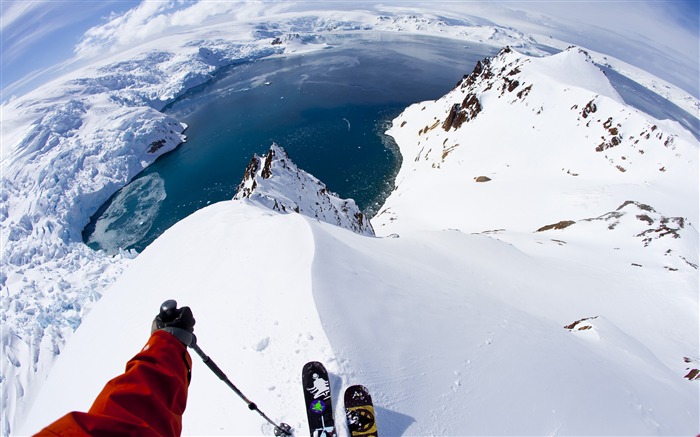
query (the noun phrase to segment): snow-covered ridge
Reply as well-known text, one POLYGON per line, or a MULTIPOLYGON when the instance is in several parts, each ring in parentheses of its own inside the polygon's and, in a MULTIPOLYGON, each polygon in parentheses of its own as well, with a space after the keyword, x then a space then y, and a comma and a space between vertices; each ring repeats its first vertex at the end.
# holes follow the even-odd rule
POLYGON ((253 203, 284 213, 296 212, 352 231, 362 235, 374 236, 374 232, 369 221, 359 209, 353 199, 342 199, 336 194, 328 190, 325 184, 310 174, 298 168, 280 146, 273 144, 267 154, 261 157, 256 154, 249 163, 234 199, 248 199, 253 203))
MULTIPOLYGON (((478 435, 626 435, 686 435, 694 433, 698 418, 697 381, 688 381, 697 365, 693 328, 697 323, 697 290, 679 274, 659 276, 653 269, 614 265, 614 274, 600 266, 615 260, 605 251, 593 251, 600 259, 598 264, 588 262, 589 253, 571 245, 566 257, 556 257, 558 246, 551 243, 543 254, 531 255, 494 237, 449 230, 406 233, 399 238, 368 238, 300 214, 284 214, 243 199, 213 203, 173 226, 144 251, 91 312, 64 351, 19 432, 30 434, 69 410, 86 410, 105 381, 123 370, 123 364, 144 342, 144 326, 163 299, 175 298, 195 311, 198 344, 274 419, 290 424, 298 435, 307 429, 299 370, 307 360, 320 360, 328 366, 336 400, 347 386, 361 382, 372 392, 379 429, 386 435, 464 435, 466 430, 478 435), (168 265, 168 275, 152 274, 168 265)), ((257 414, 253 414, 194 355, 192 382, 183 421, 183 435, 270 435, 272 430, 257 414)), ((348 435, 343 424, 342 401, 333 402, 340 435, 348 435)))
MULTIPOLYGON (((656 120, 625 105, 602 73, 583 49, 571 48, 565 52, 545 58, 532 58, 507 48, 494 58, 482 61, 448 94, 438 100, 413 105, 395 120, 389 132, 399 143, 404 162, 396 181, 397 187, 373 221, 375 232, 383 235, 411 230, 456 228, 471 232, 504 229, 511 232, 532 232, 546 225, 564 220, 597 217, 615 209, 628 200, 651 206, 662 215, 684 217, 686 226, 695 228, 698 218, 698 141, 676 123, 656 120), (496 207, 492 199, 496 194, 502 206, 496 207)), ((695 265, 697 258, 690 245, 682 255, 695 265)))

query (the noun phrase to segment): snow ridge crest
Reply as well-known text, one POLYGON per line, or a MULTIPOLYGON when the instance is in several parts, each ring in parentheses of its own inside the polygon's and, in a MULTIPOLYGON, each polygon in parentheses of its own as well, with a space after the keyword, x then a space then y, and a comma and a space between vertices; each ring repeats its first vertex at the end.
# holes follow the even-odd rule
POLYGON ((361 235, 374 236, 374 231, 368 219, 360 210, 353 199, 343 199, 328 189, 325 184, 309 173, 299 168, 292 162, 284 149, 273 142, 268 153, 262 156, 254 155, 244 173, 243 179, 234 198, 235 200, 248 199, 254 203, 281 213, 296 212, 352 231, 361 235))

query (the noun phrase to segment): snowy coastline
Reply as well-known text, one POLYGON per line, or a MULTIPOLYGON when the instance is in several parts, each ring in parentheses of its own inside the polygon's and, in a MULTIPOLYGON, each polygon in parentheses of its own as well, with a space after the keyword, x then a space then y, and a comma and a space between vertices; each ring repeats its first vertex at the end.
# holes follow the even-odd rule
MULTIPOLYGON (((332 32, 382 31, 419 33, 516 47, 525 54, 542 55, 533 38, 510 29, 446 23, 440 20, 412 16, 388 17, 364 13, 353 14, 353 20, 340 20, 330 13, 305 20, 283 16, 276 24, 251 22, 233 32, 220 25, 202 29, 199 33, 165 37, 53 82, 34 92, 3 105, 2 198, 0 222, 2 229, 2 328, 3 434, 25 417, 57 355, 93 305, 132 261, 135 254, 124 253, 114 257, 88 249, 81 241, 81 230, 98 207, 147 166, 185 140, 183 124, 159 111, 188 90, 211 79, 218 70, 237 61, 298 54, 326 47, 314 35, 332 32)), ((695 115, 700 107, 697 100, 654 77, 636 70, 634 79, 643 84, 665 89, 664 96, 695 115)), ((608 57, 607 63, 624 75, 630 69, 608 57)), ((681 211, 696 225, 696 212, 681 211)), ((380 222, 395 233, 399 227, 380 222)), ((440 223, 438 229, 458 226, 440 223)), ((397 182, 406 188, 401 181, 406 176, 400 173, 397 182)), ((443 219, 457 216, 445 213, 443 219)))

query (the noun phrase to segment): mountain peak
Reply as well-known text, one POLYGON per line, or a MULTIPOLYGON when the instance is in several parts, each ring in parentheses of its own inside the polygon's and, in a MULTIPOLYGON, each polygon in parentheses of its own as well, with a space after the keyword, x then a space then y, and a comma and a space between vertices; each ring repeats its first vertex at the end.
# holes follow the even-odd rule
POLYGON ((254 155, 247 167, 234 199, 247 199, 251 202, 282 213, 296 212, 325 222, 345 228, 362 235, 374 236, 374 231, 369 221, 357 206, 353 199, 344 199, 329 190, 325 184, 312 175, 297 167, 282 147, 273 142, 268 153, 262 156, 254 155))
MULTIPOLYGON (((679 230, 659 242, 650 242, 648 252, 665 253, 670 248, 677 257, 663 256, 662 264, 673 269, 697 267, 697 256, 692 256, 692 242, 697 221, 697 201, 681 204, 672 200, 676 196, 697 199, 697 141, 678 124, 656 119, 625 104, 585 50, 573 47, 554 55, 542 58, 527 56, 507 47, 493 57, 482 60, 449 92, 439 99, 411 105, 394 121, 389 133, 399 145, 404 162, 396 180, 396 188, 372 222, 381 235, 426 229, 458 229, 469 232, 499 229, 515 233, 530 233, 546 224, 575 219, 578 224, 565 232, 574 235, 583 218, 600 217, 632 198, 637 202, 625 205, 623 213, 642 205, 652 205, 655 213, 628 213, 623 221, 629 224, 629 233, 615 233, 617 242, 606 240, 603 244, 619 246, 627 239, 637 247, 639 240, 666 232, 665 227, 679 230), (666 194, 669 187, 674 187, 672 196, 666 194)), ((609 235, 602 226, 590 232, 609 235)))

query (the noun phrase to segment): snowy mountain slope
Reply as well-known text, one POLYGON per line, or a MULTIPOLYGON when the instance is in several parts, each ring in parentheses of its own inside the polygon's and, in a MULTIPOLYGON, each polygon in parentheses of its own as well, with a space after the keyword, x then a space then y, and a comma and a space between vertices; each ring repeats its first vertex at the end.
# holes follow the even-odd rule
MULTIPOLYGON (((149 333, 153 305, 157 308, 163 300, 172 297, 192 307, 195 315, 198 343, 244 392, 272 417, 278 417, 286 408, 281 401, 296 405, 294 394, 301 394, 299 383, 291 377, 299 372, 308 353, 328 362, 331 355, 309 292, 311 285, 310 267, 313 256, 313 241, 306 222, 297 214, 280 214, 263 207, 252 206, 245 200, 220 203, 195 213, 191 220, 178 223, 141 254, 89 315, 63 351, 33 408, 25 426, 17 429, 19 434, 31 433, 69 408, 88 408, 94 395, 110 376, 123 371, 123 364, 138 350, 149 333), (67 380, 65 372, 82 376, 79 382, 67 380), (55 403, 57 394, 64 399, 55 403), (85 356, 85 348, 92 350, 85 356)), ((253 413, 195 357, 193 382, 187 412, 203 419, 195 424, 185 421, 185 433, 192 435, 260 434, 260 417, 253 413)))
MULTIPOLYGON (((159 111, 191 89, 213 79, 217 71, 233 64, 273 56, 295 54, 326 48, 320 35, 371 30, 379 26, 381 20, 372 12, 307 11, 303 14, 280 14, 272 18, 252 13, 242 21, 209 24, 162 37, 98 60, 94 64, 75 71, 2 106, 2 192, 0 196, 0 247, 0 286, 3 291, 3 361, 2 379, 15 382, 3 385, 3 433, 11 428, 12 417, 21 416, 22 406, 15 412, 16 402, 38 388, 28 389, 40 369, 39 382, 72 331, 110 283, 119 276, 134 254, 111 256, 90 250, 82 243, 81 231, 100 206, 147 165, 185 140, 183 124, 159 111), (43 341, 52 345, 48 350, 38 347, 43 341)), ((479 38, 484 29, 472 33, 466 22, 440 27, 443 36, 479 38)), ((527 41, 518 42, 519 35, 513 32, 506 42, 542 54, 527 41)), ((400 30, 416 31, 417 24, 400 30)))
POLYGON ((249 164, 234 199, 250 199, 252 203, 267 207, 275 211, 287 213, 295 212, 368 236, 374 236, 374 232, 369 221, 356 205, 354 199, 342 199, 337 194, 330 192, 324 183, 308 173, 298 168, 280 145, 273 144, 267 154, 261 157, 256 154, 249 164))
MULTIPOLYGON (((328 364, 335 393, 359 381, 374 392, 380 429, 389 435, 631 434, 636 435, 676 435, 694 433, 698 420, 697 386, 686 379, 688 363, 696 360, 697 274, 687 267, 675 272, 625 262, 628 254, 647 266, 652 254, 666 256, 669 245, 698 237, 681 219, 662 216, 646 205, 630 202, 608 215, 513 237, 515 245, 500 241, 507 232, 473 236, 458 230, 409 230, 397 238, 372 238, 302 215, 273 208, 295 197, 302 184, 287 182, 303 178, 308 184, 319 182, 293 164, 280 147, 274 145, 266 158, 256 157, 241 187, 241 199, 215 204, 179 223, 146 249, 91 312, 61 355, 19 432, 30 433, 71 409, 85 409, 103 385, 139 347, 149 330, 137 321, 150 319, 158 303, 172 296, 192 307, 199 322, 196 327, 200 345, 263 410, 303 433, 305 428, 299 370, 306 360, 321 360, 328 364), (637 242, 654 248, 641 255, 628 238, 618 252, 604 249, 609 237, 596 238, 603 227, 637 232, 637 242), (541 235, 562 230, 573 230, 568 243, 541 235)), ((267 435, 272 429, 248 410, 195 356, 194 375, 184 426, 185 435, 267 435)))
MULTIPOLYGON (((496 239, 452 230, 415 232, 400 238, 371 238, 297 214, 280 214, 245 200, 217 203, 198 212, 173 227, 145 250, 86 318, 58 360, 19 433, 33 432, 70 409, 86 409, 99 389, 146 340, 149 322, 162 299, 173 297, 193 308, 199 345, 227 372, 236 385, 275 419, 289 423, 302 435, 306 428, 300 370, 306 360, 321 360, 329 366, 333 391, 338 394, 349 384, 364 383, 373 392, 380 430, 386 435, 440 435, 587 434, 681 435, 695 432, 698 418, 696 383, 683 379, 683 354, 692 353, 692 336, 686 335, 697 322, 697 296, 679 280, 669 278, 649 286, 656 273, 644 269, 637 275, 606 276, 599 266, 582 266, 570 261, 529 255, 496 239), (665 295, 667 285, 674 285, 679 299, 670 301, 665 295), (673 323, 666 323, 664 314, 673 315, 673 323)), ((269 435, 271 430, 194 357, 193 379, 184 424, 184 435, 269 435)))
MULTIPOLYGON (((664 344, 677 327, 657 336, 649 332, 648 320, 658 320, 659 304, 667 299, 663 287, 653 290, 643 282, 654 274, 631 280, 627 276, 607 277, 599 270, 525 255, 514 247, 488 237, 472 236, 456 231, 432 231, 395 239, 363 240, 317 226, 314 266, 314 293, 324 327, 350 383, 354 380, 363 381, 376 392, 381 406, 380 425, 387 426, 389 435, 540 435, 559 434, 608 435, 687 432, 679 425, 685 421, 691 434, 697 424, 697 388, 683 378, 681 350, 692 353, 692 335, 682 334, 689 342, 680 341, 673 352, 664 344), (606 315, 593 321, 591 331, 572 333, 562 328, 568 319, 577 320, 581 313, 606 315), (660 399, 668 396, 686 399, 673 407, 660 399), (637 301, 641 287, 654 295, 644 302, 637 301), (674 417, 669 423, 661 416, 674 417)), ((698 323, 693 304, 697 297, 689 286, 677 290, 682 301, 662 306, 681 317, 673 320, 690 329, 698 323)), ((654 321, 652 330, 667 330, 654 321)))
POLYGON ((528 233, 561 221, 593 218, 615 210, 627 201, 638 202, 668 216, 681 217, 685 228, 692 228, 690 238, 682 239, 686 248, 682 255, 697 265, 697 246, 692 238, 698 218, 698 141, 675 123, 656 120, 624 105, 603 74, 582 50, 573 48, 548 58, 530 58, 507 48, 493 59, 482 62, 449 93, 436 101, 414 104, 395 120, 388 133, 395 137, 405 159, 396 182, 397 187, 373 221, 376 233, 384 235, 417 229, 437 229, 456 228, 466 232, 501 231, 528 233))
MULTIPOLYGON (((3 433, 8 433, 14 420, 20 421, 54 360, 68 338, 109 285, 119 276, 135 254, 121 254, 113 258, 90 250, 80 241, 80 232, 87 220, 107 198, 153 160, 183 140, 183 125, 158 111, 192 87, 209 81, 222 66, 263 57, 322 49, 322 33, 365 31, 375 29, 430 34, 501 45, 508 44, 530 54, 543 54, 528 35, 498 26, 483 26, 483 21, 446 20, 431 14, 380 16, 370 11, 322 12, 300 15, 291 13, 236 22, 206 26, 151 41, 64 77, 34 92, 3 105, 2 140, 2 199, 0 203, 0 218, 2 254, 0 280, 2 295, 2 373, 3 433)), ((544 225, 563 220, 577 220, 577 224, 564 231, 571 234, 586 223, 581 220, 614 211, 625 201, 633 200, 653 208, 665 217, 683 217, 692 236, 696 218, 677 209, 679 203, 666 190, 686 185, 687 179, 675 180, 684 172, 668 171, 663 180, 655 177, 643 196, 607 196, 610 190, 626 193, 627 187, 621 185, 575 184, 561 186, 570 190, 558 197, 581 203, 576 209, 562 208, 529 218, 526 226, 509 226, 497 238, 519 243, 523 251, 538 252, 551 245, 563 251, 575 249, 552 242, 547 233, 531 238, 528 234, 544 225)), ((648 134, 653 141, 666 141, 668 134, 654 140, 662 129, 678 136, 673 147, 685 148, 685 134, 661 121, 646 125, 636 125, 637 139, 648 134)), ((502 217, 515 214, 494 210, 491 219, 485 214, 470 217, 475 229, 458 226, 470 232, 506 228, 502 217)), ((623 158, 614 154, 621 147, 604 151, 615 162, 591 168, 607 178, 614 163, 629 171, 623 158)), ((673 249, 678 263, 685 259, 697 265, 697 250, 673 249)), ((641 161, 674 162, 667 155, 645 150, 641 161)), ((528 216, 529 202, 508 199, 516 213, 528 216)), ((599 121, 597 134, 612 138, 605 120, 599 121)), ((533 189, 544 192, 552 185, 544 180, 533 189)), ((515 130, 509 142, 517 143, 522 131, 515 130)), ((481 165, 473 178, 492 170, 481 165)), ((523 113, 515 111, 502 116, 520 117, 523 113)), ((503 163, 484 161, 499 170, 503 163)), ((581 111, 589 101, 575 101, 581 111)), ((545 253, 553 258, 562 252, 545 253)), ((556 140, 561 141, 563 133, 558 131, 556 140)), ((683 93, 672 87, 671 94, 683 93)), ((570 173, 582 170, 571 166, 570 173)), ((685 248, 688 238, 680 239, 685 248)), ((499 184, 497 177, 489 185, 499 184)), ((638 253, 633 260, 640 264, 638 253)))

